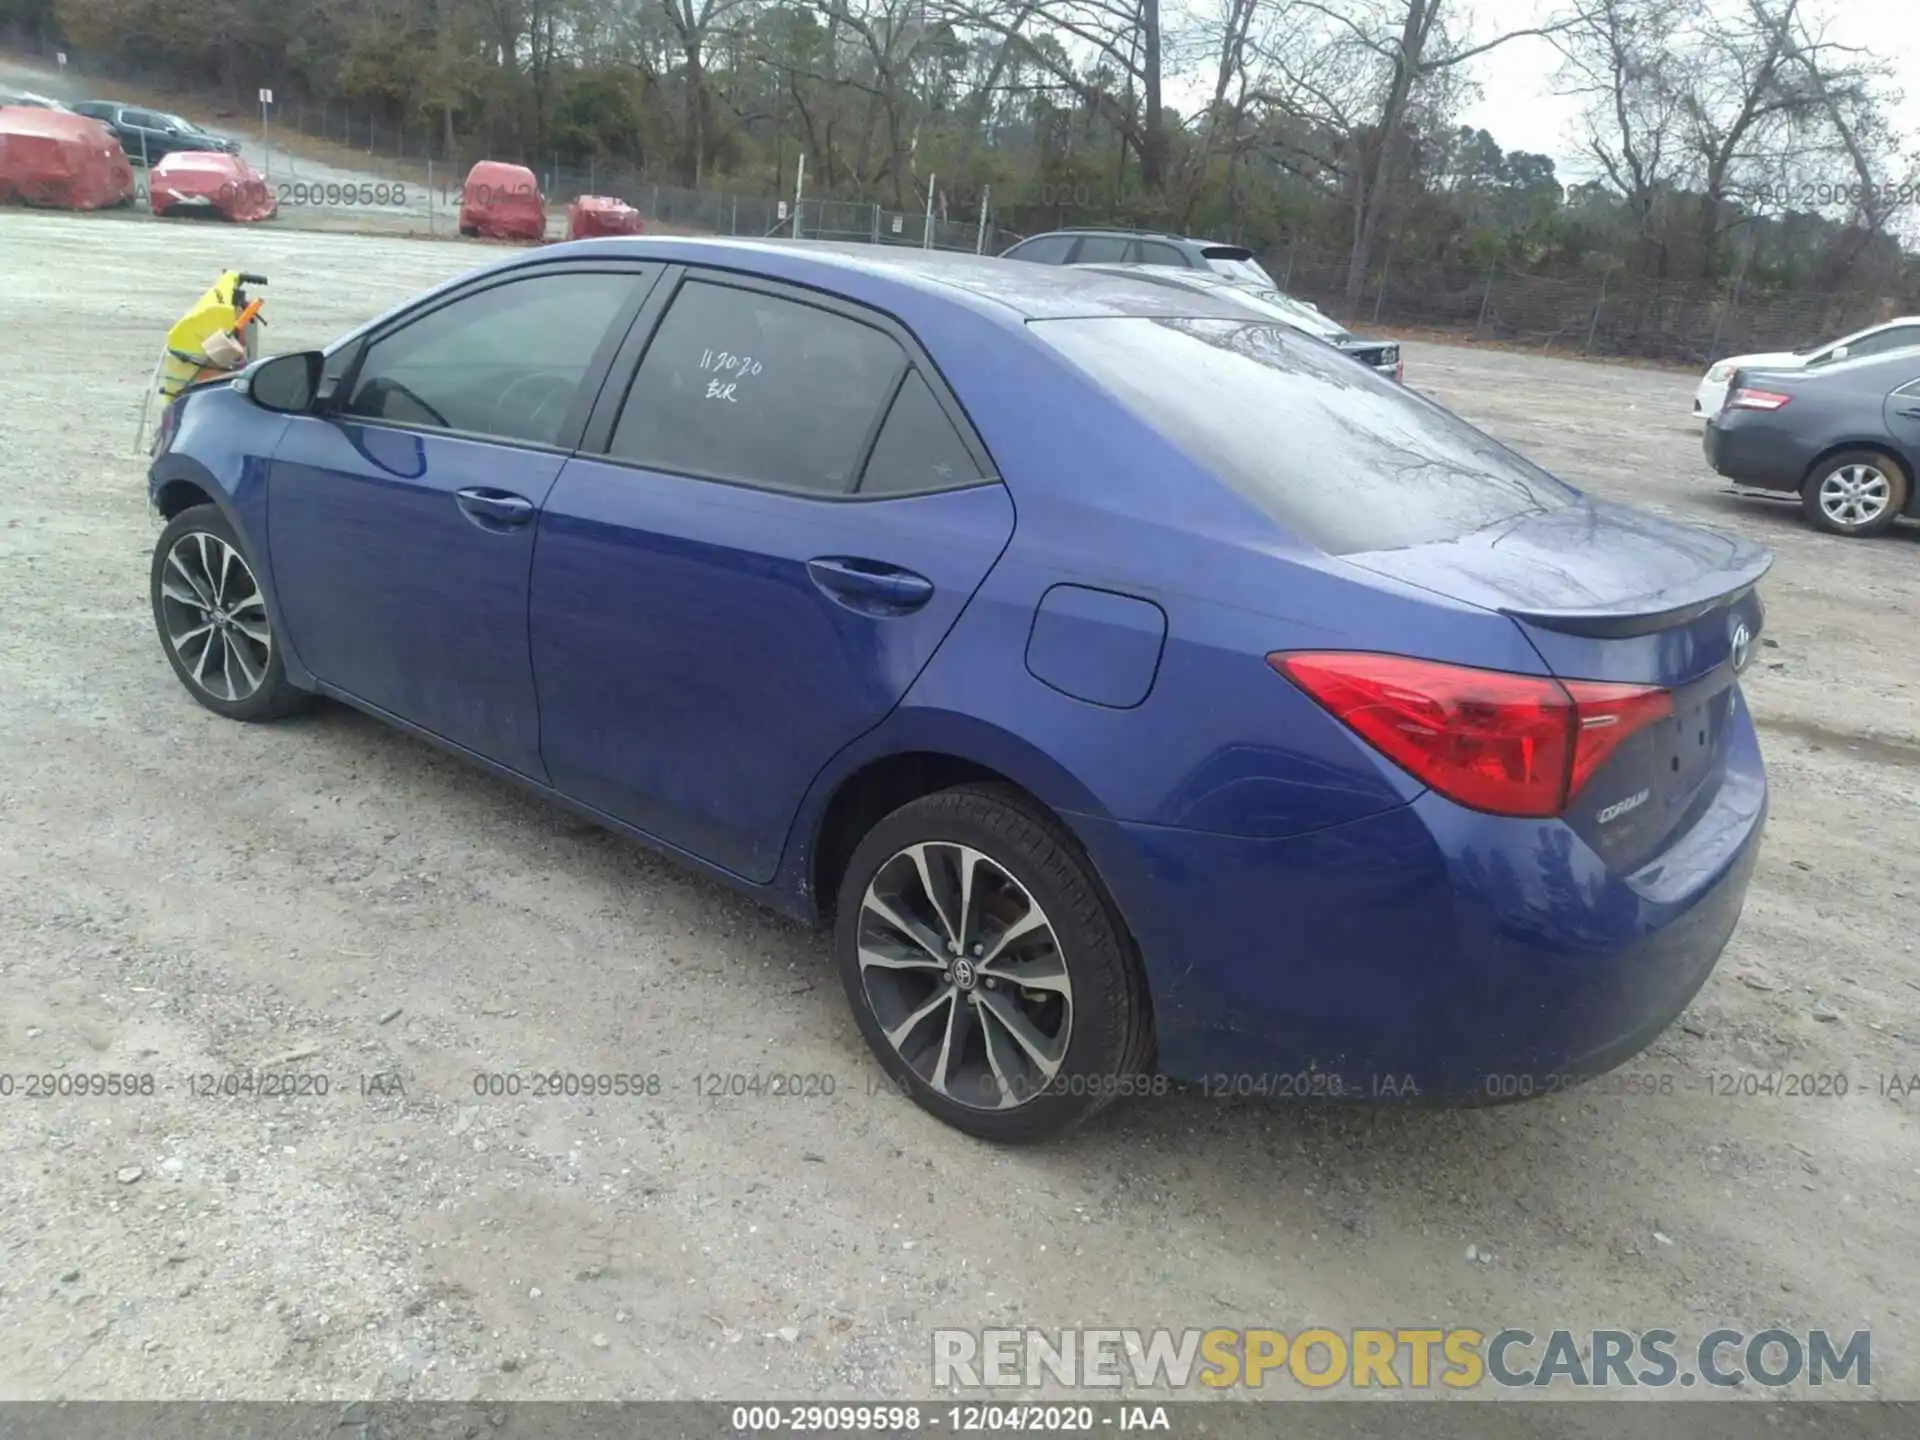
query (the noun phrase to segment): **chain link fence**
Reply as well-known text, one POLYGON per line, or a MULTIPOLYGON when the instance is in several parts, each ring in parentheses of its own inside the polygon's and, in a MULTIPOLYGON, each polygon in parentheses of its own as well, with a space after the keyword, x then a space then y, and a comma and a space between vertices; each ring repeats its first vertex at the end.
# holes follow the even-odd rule
POLYGON ((1686 364, 1705 364, 1730 354, 1792 349, 1920 309, 1920 296, 1870 291, 1754 293, 1738 282, 1650 280, 1610 270, 1577 279, 1527 274, 1496 263, 1483 268, 1395 265, 1389 257, 1366 281, 1358 307, 1346 305, 1347 257, 1296 246, 1270 249, 1263 262, 1283 289, 1340 317, 1346 324, 1373 329, 1415 326, 1535 346, 1547 351, 1598 357, 1631 357, 1686 364))
MULTIPOLYGON (((278 224, 307 228, 441 236, 456 234, 463 182, 471 166, 482 159, 520 164, 531 170, 549 207, 548 238, 565 236, 567 207, 588 195, 621 199, 640 213, 650 231, 761 237, 772 236, 997 253, 1019 238, 978 207, 970 218, 888 209, 879 202, 795 192, 794 151, 787 154, 784 177, 690 188, 670 183, 651 165, 620 158, 569 159, 559 151, 532 152, 501 135, 453 136, 445 122, 397 122, 367 106, 263 90, 256 104, 185 91, 167 74, 135 73, 84 53, 57 54, 17 33, 2 36, 49 73, 49 83, 64 98, 94 97, 176 114, 241 141, 244 157, 267 178, 279 204, 278 224)), ((147 202, 146 157, 134 151, 138 203, 147 202)))

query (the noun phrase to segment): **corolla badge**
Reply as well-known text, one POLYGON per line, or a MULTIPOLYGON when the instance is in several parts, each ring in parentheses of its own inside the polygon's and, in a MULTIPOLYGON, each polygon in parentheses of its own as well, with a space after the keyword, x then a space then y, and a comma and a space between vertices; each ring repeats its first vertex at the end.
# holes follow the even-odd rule
POLYGON ((1603 825, 1637 808, 1650 798, 1650 789, 1643 789, 1638 792, 1614 804, 1601 809, 1597 815, 1597 822, 1603 825))
POLYGON ((1751 634, 1745 622, 1741 622, 1736 625, 1731 638, 1731 658, 1736 673, 1743 671, 1749 662, 1751 651, 1751 634))

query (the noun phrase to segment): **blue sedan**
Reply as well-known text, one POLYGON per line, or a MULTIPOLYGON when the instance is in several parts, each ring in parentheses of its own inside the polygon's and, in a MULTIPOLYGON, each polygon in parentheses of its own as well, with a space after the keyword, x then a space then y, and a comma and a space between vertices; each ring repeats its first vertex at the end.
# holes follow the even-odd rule
POLYGON ((993 1140, 1036 1138, 1173 1078, 1219 1093, 1471 1103, 1549 1093, 1618 1065, 1646 1047, 1702 986, 1739 918, 1768 807, 1760 750, 1737 678, 1761 634, 1763 549, 1585 496, 1441 408, 1312 340, 1207 297, 1072 268, 888 249, 652 237, 562 244, 458 278, 320 351, 274 357, 175 401, 157 433, 149 494, 162 517, 150 593, 162 648, 189 695, 223 717, 263 721, 328 695, 459 754, 794 915, 828 926, 856 1023, 893 1082, 941 1120, 993 1140))

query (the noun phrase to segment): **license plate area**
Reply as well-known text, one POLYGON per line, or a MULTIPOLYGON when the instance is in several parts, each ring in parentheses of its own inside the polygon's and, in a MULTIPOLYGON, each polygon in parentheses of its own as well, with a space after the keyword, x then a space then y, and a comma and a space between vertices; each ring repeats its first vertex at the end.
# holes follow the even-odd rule
POLYGON ((1675 714, 1654 729, 1654 761, 1660 789, 1669 797, 1669 804, 1684 803, 1712 773, 1722 750, 1736 695, 1729 667, 1675 693, 1675 714))

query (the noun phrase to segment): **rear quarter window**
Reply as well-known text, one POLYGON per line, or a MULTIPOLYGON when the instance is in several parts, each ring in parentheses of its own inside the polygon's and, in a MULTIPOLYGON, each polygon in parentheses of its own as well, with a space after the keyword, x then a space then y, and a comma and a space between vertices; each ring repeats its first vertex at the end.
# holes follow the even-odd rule
POLYGON ((1450 412, 1277 322, 1128 317, 1032 321, 1035 334, 1207 469, 1309 543, 1330 554, 1341 555, 1452 539, 1517 517, 1570 504, 1578 492, 1450 412))

